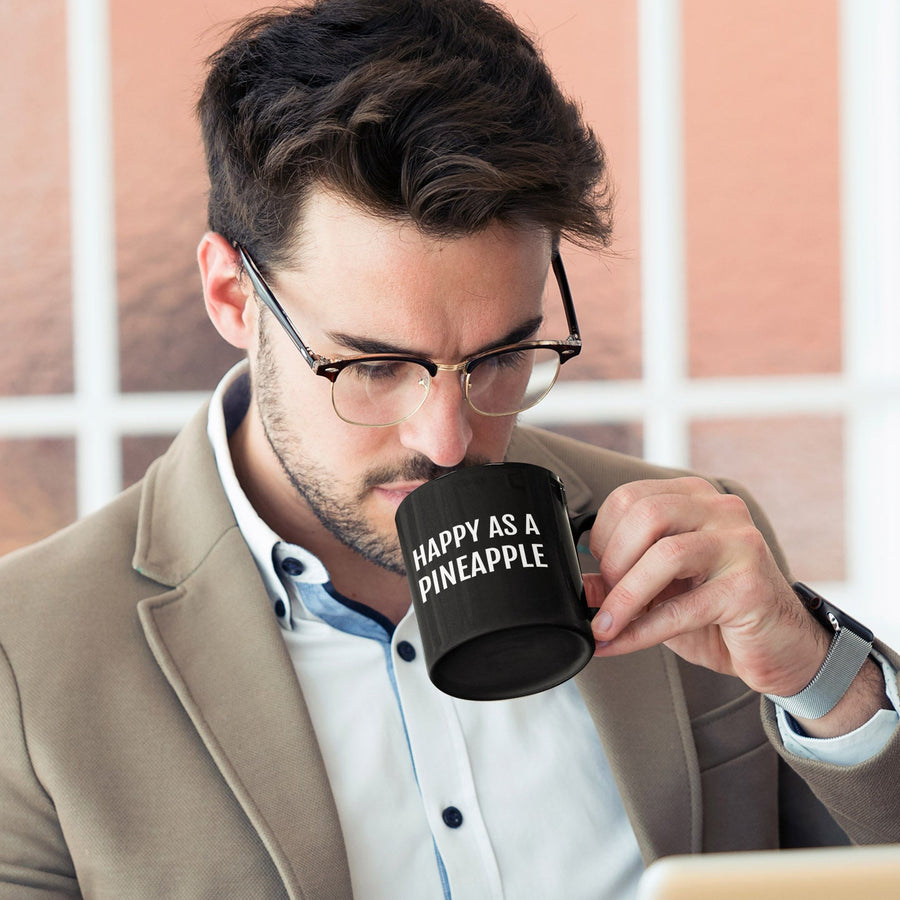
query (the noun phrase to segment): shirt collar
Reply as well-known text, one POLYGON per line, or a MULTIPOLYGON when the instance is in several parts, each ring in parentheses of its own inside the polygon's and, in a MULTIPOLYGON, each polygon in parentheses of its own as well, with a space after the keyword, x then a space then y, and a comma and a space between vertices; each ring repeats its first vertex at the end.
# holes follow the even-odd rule
POLYGON ((214 453, 219 476, 239 529, 257 565, 280 623, 289 630, 291 621, 297 618, 317 618, 305 608, 298 592, 288 591, 278 574, 279 569, 294 584, 325 584, 331 581, 328 571, 316 556, 303 548, 283 541, 258 515, 241 487, 234 470, 228 439, 246 415, 250 400, 249 366, 245 360, 235 366, 222 378, 212 397, 209 408, 207 431, 214 453))

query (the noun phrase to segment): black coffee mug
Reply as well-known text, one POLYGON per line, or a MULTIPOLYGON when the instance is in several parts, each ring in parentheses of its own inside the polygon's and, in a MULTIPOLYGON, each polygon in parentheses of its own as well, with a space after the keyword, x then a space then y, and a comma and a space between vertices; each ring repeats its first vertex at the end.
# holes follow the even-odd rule
POLYGON ((562 479, 543 467, 522 463, 500 463, 459 469, 418 487, 402 501, 395 516, 430 680, 443 692, 471 700, 495 700, 527 695, 554 687, 577 673, 591 658, 595 647, 576 548, 577 537, 594 523, 595 512, 569 520, 562 479))

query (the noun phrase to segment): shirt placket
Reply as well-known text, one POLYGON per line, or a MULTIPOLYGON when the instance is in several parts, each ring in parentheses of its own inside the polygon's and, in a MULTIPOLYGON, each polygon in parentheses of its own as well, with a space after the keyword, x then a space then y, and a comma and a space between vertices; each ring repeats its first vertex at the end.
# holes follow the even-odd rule
POLYGON ((440 863, 444 868, 454 900, 478 900, 503 897, 500 873, 480 807, 463 730, 452 698, 438 691, 429 680, 414 615, 410 613, 398 625, 392 639, 392 653, 397 691, 426 817, 434 837, 440 863))

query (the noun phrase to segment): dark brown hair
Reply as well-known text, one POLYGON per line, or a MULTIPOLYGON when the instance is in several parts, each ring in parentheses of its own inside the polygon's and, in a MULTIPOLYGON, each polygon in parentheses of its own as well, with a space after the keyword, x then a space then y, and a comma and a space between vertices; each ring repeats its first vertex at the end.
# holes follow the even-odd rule
POLYGON ((287 265, 310 186, 324 185, 380 216, 410 219, 425 233, 443 237, 474 233, 493 222, 541 227, 585 245, 606 246, 611 233, 611 200, 603 151, 576 104, 564 96, 534 44, 505 13, 483 0, 316 0, 303 6, 265 11, 242 20, 225 45, 209 59, 210 70, 198 105, 211 183, 208 208, 209 228, 247 246, 264 270, 287 265))

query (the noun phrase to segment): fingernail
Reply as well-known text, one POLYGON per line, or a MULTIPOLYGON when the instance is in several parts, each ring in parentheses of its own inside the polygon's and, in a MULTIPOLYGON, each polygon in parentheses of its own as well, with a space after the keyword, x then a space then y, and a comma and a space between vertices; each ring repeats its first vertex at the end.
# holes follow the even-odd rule
POLYGON ((603 610, 597 614, 593 621, 595 631, 605 632, 611 628, 613 622, 611 614, 607 611, 603 610))

